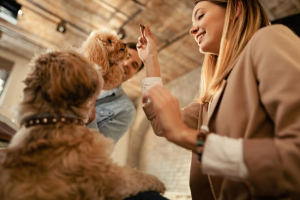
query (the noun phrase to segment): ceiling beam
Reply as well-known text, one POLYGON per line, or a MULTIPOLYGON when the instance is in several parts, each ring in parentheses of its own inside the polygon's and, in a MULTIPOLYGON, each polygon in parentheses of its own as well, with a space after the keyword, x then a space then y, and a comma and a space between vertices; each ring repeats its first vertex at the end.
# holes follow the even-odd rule
MULTIPOLYGON (((62 20, 75 28, 82 32, 86 34, 89 34, 89 32, 85 30, 73 23, 66 19, 64 19, 56 14, 47 9, 42 6, 41 6, 34 2, 30 0, 27 0, 28 2, 32 4, 38 8, 51 15, 57 18, 62 20)), ((42 16, 42 13, 38 13, 41 14, 42 16)), ((32 10, 33 11, 35 12, 36 11, 32 10)))
POLYGON ((120 14, 123 18, 127 19, 126 20, 130 17, 123 12, 117 8, 115 7, 103 0, 98 0, 98 2, 105 6, 107 10, 110 10, 112 12, 116 12, 120 14))
POLYGON ((132 0, 140 9, 145 10, 146 9, 145 5, 144 5, 137 0, 132 0))
POLYGON ((180 40, 186 36, 189 35, 189 32, 185 32, 179 35, 173 39, 172 40, 168 40, 164 43, 166 44, 164 44, 158 48, 158 52, 159 52, 172 44, 179 40, 180 40))
POLYGON ((53 48, 55 49, 59 47, 59 46, 51 42, 46 40, 45 38, 41 38, 40 36, 33 34, 30 32, 24 29, 17 26, 15 26, 9 23, 4 20, 0 19, 0 30, 4 32, 5 33, 13 35, 30 43, 43 48, 53 48))

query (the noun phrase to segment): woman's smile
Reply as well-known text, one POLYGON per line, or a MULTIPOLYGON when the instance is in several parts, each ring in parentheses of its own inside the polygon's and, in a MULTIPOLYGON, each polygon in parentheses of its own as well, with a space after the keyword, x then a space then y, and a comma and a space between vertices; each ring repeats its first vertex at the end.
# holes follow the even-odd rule
POLYGON ((198 44, 199 45, 200 45, 203 38, 206 34, 206 32, 201 32, 199 35, 198 33, 195 39, 198 44))

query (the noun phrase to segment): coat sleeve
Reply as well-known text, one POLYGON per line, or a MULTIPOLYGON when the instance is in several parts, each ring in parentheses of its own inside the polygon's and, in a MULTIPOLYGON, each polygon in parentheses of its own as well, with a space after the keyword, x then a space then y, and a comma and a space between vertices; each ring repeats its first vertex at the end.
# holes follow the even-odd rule
POLYGON ((255 196, 262 196, 287 195, 296 199, 300 197, 300 99, 300 40, 291 30, 281 25, 275 25, 268 28, 264 28, 256 33, 251 40, 251 60, 258 83, 258 90, 262 104, 274 124, 274 138, 268 139, 245 139, 243 143, 244 153, 244 160, 250 173, 247 179, 255 196))
MULTIPOLYGON (((198 125, 198 123, 200 104, 198 103, 193 103, 183 109, 182 109, 181 113, 183 121, 187 126, 193 129, 197 129, 198 125)), ((163 134, 159 124, 157 120, 156 119, 156 115, 153 109, 153 106, 151 102, 149 103, 147 103, 143 108, 144 111, 147 117, 147 118, 150 122, 154 132, 157 136, 163 136, 163 134)))

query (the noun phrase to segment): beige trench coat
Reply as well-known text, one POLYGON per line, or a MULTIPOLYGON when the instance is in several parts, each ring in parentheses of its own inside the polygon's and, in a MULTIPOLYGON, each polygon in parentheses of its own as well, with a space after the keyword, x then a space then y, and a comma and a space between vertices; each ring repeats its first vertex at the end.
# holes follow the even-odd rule
MULTIPOLYGON (((209 114, 207 104, 202 105, 195 103, 182 110, 184 122, 193 129, 198 129, 203 124, 208 125, 211 132, 232 138, 243 138, 243 155, 249 174, 245 182, 237 182, 217 177, 210 177, 212 183, 210 187, 208 176, 201 173, 201 169, 196 162, 197 156, 193 155, 190 180, 190 185, 193 199, 198 200, 213 199, 212 192, 216 195, 217 199, 226 200, 263 199, 267 197, 274 199, 300 199, 300 39, 289 29, 281 25, 274 25, 259 30, 251 39, 240 56, 226 80, 223 80, 221 91, 218 96, 215 96, 210 106, 209 114)), ((154 131, 157 135, 162 135, 150 102, 150 104, 145 105, 144 110, 153 127, 154 131)))

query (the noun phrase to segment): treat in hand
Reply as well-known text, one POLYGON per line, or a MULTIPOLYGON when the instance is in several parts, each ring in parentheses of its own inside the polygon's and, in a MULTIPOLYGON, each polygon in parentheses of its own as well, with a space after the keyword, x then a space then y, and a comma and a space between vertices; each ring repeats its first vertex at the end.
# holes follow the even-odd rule
POLYGON ((145 26, 143 24, 139 23, 140 28, 141 26, 141 31, 144 31, 145 30, 145 26))

